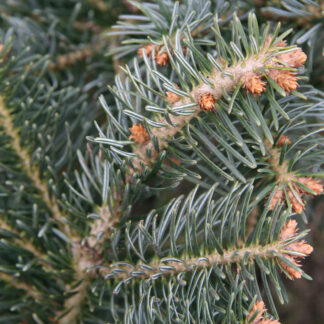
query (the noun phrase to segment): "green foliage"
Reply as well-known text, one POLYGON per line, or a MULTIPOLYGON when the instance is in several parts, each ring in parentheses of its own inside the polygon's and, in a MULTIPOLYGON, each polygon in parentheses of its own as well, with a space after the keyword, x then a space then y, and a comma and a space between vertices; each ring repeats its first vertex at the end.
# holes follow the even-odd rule
MULTIPOLYGON (((306 186, 302 177, 323 178, 323 147, 324 93, 315 87, 320 83, 315 70, 314 49, 321 45, 323 17, 311 11, 319 5, 312 1, 268 1, 264 3, 248 1, 199 0, 132 2, 133 8, 116 1, 63 1, 19 0, 0 4, 0 128, 0 290, 0 322, 7 323, 248 323, 256 300, 264 300, 269 310, 265 318, 279 318, 274 301, 289 302, 281 276, 292 277, 289 268, 310 279, 294 261, 306 255, 289 247, 307 235, 307 230, 292 234, 287 240, 279 236, 289 218, 296 218, 307 223, 309 206, 298 217, 295 204, 304 204, 302 195, 318 195, 319 188, 306 186), (269 71, 280 55, 296 52, 295 45, 305 45, 310 58, 305 67, 277 64, 277 70, 299 74, 299 88, 288 93, 271 77, 269 71), (255 73, 267 83, 261 94, 250 94, 244 80, 255 73), (136 124, 143 125, 148 137, 143 143, 135 141, 131 128, 136 124), (200 98, 207 93, 215 95, 214 109, 205 112, 200 98), (156 57, 164 52, 167 56, 167 64, 158 64, 156 57), (288 136, 291 141, 279 145, 281 136, 288 136), (287 18, 280 26, 275 20, 283 15, 287 18), (273 201, 281 189, 284 198, 273 201), (169 93, 176 95, 176 102, 170 102, 169 93), (142 46, 153 45, 151 54, 142 46), (292 45, 281 46, 284 38, 292 45)), ((317 71, 324 67, 322 60, 317 71)))

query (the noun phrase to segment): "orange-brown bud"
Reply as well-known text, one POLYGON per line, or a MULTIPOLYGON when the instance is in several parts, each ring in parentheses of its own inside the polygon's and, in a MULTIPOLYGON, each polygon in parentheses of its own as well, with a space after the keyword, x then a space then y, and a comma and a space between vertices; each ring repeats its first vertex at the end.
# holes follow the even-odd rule
MULTIPOLYGON (((299 177, 295 179, 297 180, 296 181, 302 184, 313 191, 318 195, 320 195, 322 192, 323 194, 323 185, 316 179, 314 179, 310 177, 299 177)), ((305 194, 309 194, 309 193, 301 188, 302 192, 305 194)))
POLYGON ((268 74, 278 85, 288 93, 293 90, 296 90, 298 86, 299 86, 297 82, 300 79, 291 71, 284 70, 270 69, 269 73, 268 74))
POLYGON ((248 319, 249 321, 255 313, 258 312, 255 318, 252 323, 253 324, 260 323, 263 317, 263 313, 266 311, 265 306, 263 301, 257 301, 252 308, 252 309, 249 314, 248 319))
POLYGON ((306 256, 310 255, 313 251, 313 247, 309 244, 307 244, 303 239, 302 241, 298 241, 291 244, 290 245, 290 249, 296 252, 298 252, 304 254, 306 256))
POLYGON ((316 195, 323 193, 323 185, 317 180, 310 177, 293 177, 293 175, 286 185, 286 189, 288 197, 286 197, 283 189, 277 189, 270 203, 269 208, 271 210, 273 210, 276 204, 284 201, 288 200, 292 207, 293 211, 299 214, 301 214, 305 207, 305 203, 303 200, 303 195, 313 195, 297 184, 299 183, 305 186, 316 193, 314 194, 316 195), (294 193, 292 192, 291 187, 287 184, 290 183, 294 190, 294 193))
MULTIPOLYGON (((282 40, 278 42, 275 46, 276 47, 285 47, 287 46, 287 42, 284 40, 282 40)), ((270 35, 268 35, 265 42, 264 46, 265 48, 269 46, 269 45, 272 40, 272 36, 270 35)))
POLYGON ((162 66, 168 65, 167 64, 169 60, 169 57, 167 52, 165 51, 161 53, 156 53, 155 60, 157 64, 157 65, 162 66))
MULTIPOLYGON (((279 260, 279 262, 281 266, 289 275, 292 279, 300 279, 302 275, 301 272, 298 271, 288 265, 281 260, 279 260)), ((294 258, 288 255, 285 255, 285 258, 291 262, 298 267, 300 267, 300 264, 297 262, 296 262, 294 258)))
POLYGON ((252 73, 253 74, 244 75, 244 76, 241 81, 242 81, 243 88, 247 89, 247 90, 253 94, 261 95, 260 94, 265 90, 265 87, 266 83, 260 79, 262 78, 256 74, 252 73))
POLYGON ((180 100, 181 98, 180 96, 172 92, 168 92, 170 91, 166 92, 166 100, 171 104, 173 104, 180 100))
POLYGON ((199 100, 198 103, 201 109, 205 110, 206 111, 210 111, 214 110, 216 101, 215 97, 210 93, 206 93, 202 95, 199 100))
POLYGON ((280 241, 287 240, 291 238, 296 235, 297 229, 297 221, 293 219, 290 219, 282 228, 279 234, 279 237, 278 237, 280 241))
POLYGON ((307 59, 307 55, 299 48, 291 52, 285 53, 284 53, 278 56, 278 59, 286 63, 288 66, 293 67, 298 67, 303 66, 307 59))
POLYGON ((135 124, 130 128, 131 134, 129 138, 134 140, 135 142, 139 144, 143 144, 147 142, 149 140, 149 136, 144 126, 140 124, 135 124))
POLYGON ((293 211, 299 214, 301 214, 305 207, 305 203, 302 199, 302 196, 299 190, 297 192, 295 189, 295 194, 299 196, 298 197, 299 199, 296 198, 293 192, 289 189, 287 191, 289 200, 292 207, 293 211))
POLYGON ((277 189, 277 190, 271 200, 269 205, 269 209, 272 210, 273 210, 277 203, 279 203, 279 204, 284 201, 285 195, 283 190, 281 189, 277 189))
POLYGON ((283 146, 286 141, 289 146, 291 143, 291 141, 289 137, 284 135, 282 135, 279 139, 277 143, 278 148, 279 147, 282 147, 283 146))
MULTIPOLYGON (((301 253, 307 256, 313 252, 313 247, 305 242, 304 239, 300 241, 296 241, 284 247, 284 249, 289 251, 301 253)), ((297 229, 297 224, 296 220, 289 220, 283 227, 280 232, 279 237, 278 237, 280 241, 284 241, 294 237, 297 233, 298 227, 297 229)), ((285 263, 280 259, 279 262, 283 269, 290 275, 292 279, 296 279, 301 278, 301 272, 294 269, 285 263)), ((304 256, 296 255, 291 255, 288 253, 284 253, 285 258, 291 262, 298 267, 300 267, 299 261, 304 258, 304 256)))
POLYGON ((266 310, 265 306, 263 301, 257 301, 253 307, 249 314, 246 322, 252 324, 279 324, 281 323, 276 320, 268 319, 264 318, 264 314, 266 310), (256 312, 257 312, 257 314, 253 321, 251 323, 250 321, 256 312))
POLYGON ((148 44, 150 45, 141 46, 138 51, 139 52, 137 52, 140 57, 143 58, 143 52, 145 52, 148 57, 150 57, 154 48, 157 46, 153 44, 148 44))

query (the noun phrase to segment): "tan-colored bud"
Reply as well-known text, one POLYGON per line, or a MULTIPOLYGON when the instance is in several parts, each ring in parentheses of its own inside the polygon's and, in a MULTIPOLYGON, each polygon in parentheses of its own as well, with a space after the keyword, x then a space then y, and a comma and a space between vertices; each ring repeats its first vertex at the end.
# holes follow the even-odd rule
POLYGON ((179 101, 181 98, 180 96, 172 92, 168 92, 170 91, 166 92, 166 100, 171 104, 173 104, 179 101))
POLYGON ((263 81, 260 76, 254 73, 246 75, 244 75, 244 76, 241 81, 242 81, 242 87, 246 89, 253 94, 260 95, 265 89, 266 82, 263 81))
POLYGON ((162 66, 164 66, 168 64, 169 58, 168 53, 165 51, 161 53, 156 53, 155 60, 157 64, 157 65, 162 66))
POLYGON ((246 323, 253 324, 279 324, 281 323, 276 320, 268 319, 264 318, 264 314, 266 311, 266 309, 263 301, 257 301, 250 312, 247 319, 246 323), (252 322, 250 322, 253 316, 256 312, 258 312, 255 318, 254 318, 252 322))
POLYGON ((297 82, 300 79, 293 73, 295 72, 284 70, 270 69, 269 73, 268 74, 278 85, 288 93, 293 90, 296 90, 298 86, 299 86, 297 82))
POLYGON ((210 111, 214 110, 216 101, 215 97, 210 93, 206 93, 202 95, 199 100, 198 103, 201 109, 206 111, 210 111))
MULTIPOLYGON (((299 261, 313 252, 313 247, 305 242, 304 239, 300 241, 296 241, 284 247, 285 250, 287 250, 304 254, 304 256, 298 255, 292 255, 288 253, 284 253, 285 258, 291 262, 298 267, 300 267, 299 261)), ((278 238, 280 241, 284 241, 288 240, 296 235, 298 229, 296 220, 288 220, 281 230, 278 238)), ((301 278, 301 272, 294 269, 281 260, 279 262, 283 269, 290 275, 292 279, 297 279, 301 278)))
POLYGON ((284 135, 282 135, 279 139, 277 143, 278 148, 279 147, 282 147, 283 146, 286 141, 289 146, 291 143, 291 141, 289 137, 284 135))
POLYGON ((135 124, 130 128, 131 134, 129 138, 133 140, 137 143, 139 144, 143 144, 147 142, 149 140, 149 136, 144 126, 140 124, 135 124))
POLYGON ((288 66, 293 67, 299 67, 303 66, 307 59, 307 55, 299 48, 296 49, 296 50, 282 54, 278 56, 278 59, 286 63, 288 66))
POLYGON ((152 44, 148 44, 150 45, 141 46, 138 51, 139 52, 137 52, 140 57, 143 58, 143 52, 145 52, 148 57, 150 57, 154 48, 156 48, 156 45, 152 44))

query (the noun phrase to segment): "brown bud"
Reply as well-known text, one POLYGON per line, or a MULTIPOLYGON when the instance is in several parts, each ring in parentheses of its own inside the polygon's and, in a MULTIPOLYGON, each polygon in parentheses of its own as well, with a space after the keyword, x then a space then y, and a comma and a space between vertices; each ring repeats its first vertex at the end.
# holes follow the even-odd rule
MULTIPOLYGON (((280 232, 279 237, 278 237, 280 241, 285 241, 290 239, 297 235, 297 224, 296 220, 289 220, 283 227, 280 232)), ((307 256, 313 252, 313 247, 305 242, 304 239, 300 241, 296 241, 290 244, 285 246, 284 249, 290 251, 305 254, 303 255, 307 256)), ((290 275, 292 279, 296 279, 301 278, 301 272, 294 269, 285 263, 280 259, 279 262, 283 269, 290 275)), ((304 256, 286 253, 284 253, 285 258, 291 262, 298 267, 300 267, 299 261, 304 258, 304 256)))
POLYGON ((166 100, 171 104, 173 104, 180 100, 181 97, 178 95, 172 92, 168 92, 170 91, 166 92, 166 100))
POLYGON ((276 206, 278 202, 279 204, 284 201, 285 195, 283 190, 281 189, 277 189, 277 190, 272 198, 270 203, 269 205, 269 209, 272 210, 273 210, 275 206, 276 206))
POLYGON ((148 44, 150 45, 141 46, 138 51, 139 52, 137 52, 140 57, 143 58, 143 52, 145 52, 148 57, 150 57, 154 48, 157 46, 153 44, 148 44))
POLYGON ((249 74, 245 75, 244 75, 241 81, 242 81, 243 88, 247 89, 247 90, 253 94, 260 95, 265 89, 266 82, 265 84, 265 82, 261 80, 261 77, 254 73, 249 74))
POLYGON ((198 103, 201 109, 205 110, 206 111, 210 111, 214 110, 216 101, 215 97, 210 93, 206 93, 202 95, 199 100, 198 103))
POLYGON ((300 79, 291 71, 284 70, 270 69, 269 73, 268 74, 278 85, 288 93, 290 93, 290 91, 295 90, 299 86, 297 82, 300 79))
POLYGON ((289 200, 292 207, 293 211, 299 214, 301 214, 305 207, 305 203, 302 199, 302 195, 301 195, 300 191, 295 191, 295 193, 298 197, 299 199, 296 198, 293 192, 289 189, 287 191, 289 200))
POLYGON ((162 66, 168 65, 167 64, 169 60, 169 57, 167 52, 165 51, 161 53, 156 53, 155 60, 157 64, 157 65, 162 66))
POLYGON ((263 301, 257 301, 250 312, 247 319, 246 323, 255 324, 281 324, 276 320, 268 319, 264 318, 264 314, 266 311, 266 309, 263 301), (251 320, 253 316, 256 312, 257 314, 253 321, 251 323, 251 320))
POLYGON ((288 66, 293 67, 298 67, 303 66, 307 59, 307 55, 299 48, 297 48, 297 49, 291 52, 284 53, 278 56, 278 59, 286 63, 288 66))
POLYGON ((279 139, 277 143, 278 148, 279 147, 282 147, 283 146, 286 141, 289 146, 291 143, 291 141, 288 136, 282 135, 279 139))
POLYGON ((130 128, 131 134, 129 138, 134 140, 135 142, 139 144, 143 144, 147 142, 149 140, 149 136, 144 126, 140 124, 135 124, 130 128))
MULTIPOLYGON (((323 185, 316 179, 314 179, 310 177, 300 177, 296 178, 296 181, 302 184, 313 191, 318 195, 320 195, 323 191, 323 185)), ((301 188, 301 189, 305 194, 309 194, 309 193, 301 188)))

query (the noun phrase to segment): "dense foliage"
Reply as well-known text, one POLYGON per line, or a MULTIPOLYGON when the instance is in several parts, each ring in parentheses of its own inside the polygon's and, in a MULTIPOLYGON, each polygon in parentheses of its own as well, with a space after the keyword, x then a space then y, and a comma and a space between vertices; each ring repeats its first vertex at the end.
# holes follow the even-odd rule
POLYGON ((289 302, 283 278, 306 280, 311 278, 303 271, 301 261, 314 250, 304 239, 308 232, 308 223, 314 213, 308 198, 323 194, 324 112, 323 71, 324 1, 300 0, 268 1, 182 0, 126 1, 104 0, 10 0, 0 2, 0 290, 0 323, 254 323, 280 323, 276 304, 289 302))

